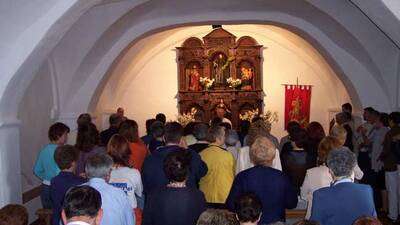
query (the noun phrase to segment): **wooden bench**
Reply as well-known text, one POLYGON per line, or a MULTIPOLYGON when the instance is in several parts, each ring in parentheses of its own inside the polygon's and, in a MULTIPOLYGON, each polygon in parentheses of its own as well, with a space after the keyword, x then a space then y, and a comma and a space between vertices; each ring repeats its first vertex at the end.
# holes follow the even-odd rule
POLYGON ((306 214, 306 210, 301 210, 293 209, 291 210, 286 210, 286 218, 289 219, 301 219, 305 218, 306 214))

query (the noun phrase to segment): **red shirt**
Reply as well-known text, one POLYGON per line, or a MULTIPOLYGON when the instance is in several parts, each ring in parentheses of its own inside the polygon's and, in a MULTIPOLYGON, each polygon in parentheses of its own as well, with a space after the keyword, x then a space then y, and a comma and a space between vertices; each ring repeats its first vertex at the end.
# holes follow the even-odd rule
POLYGON ((140 141, 135 143, 130 143, 131 153, 130 161, 133 165, 134 168, 139 170, 141 173, 142 166, 145 158, 148 154, 149 152, 146 146, 140 141))

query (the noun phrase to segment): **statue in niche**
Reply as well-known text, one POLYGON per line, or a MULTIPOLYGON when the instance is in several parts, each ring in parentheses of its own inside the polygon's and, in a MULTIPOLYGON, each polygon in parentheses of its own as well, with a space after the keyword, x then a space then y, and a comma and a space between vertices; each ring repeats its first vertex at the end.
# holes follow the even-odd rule
POLYGON ((241 67, 240 66, 240 71, 241 75, 242 85, 241 89, 247 91, 252 90, 252 80, 254 76, 254 71, 252 67, 247 63, 243 63, 241 67))
POLYGON ((227 58, 224 54, 220 53, 215 58, 213 61, 213 73, 215 80, 216 85, 224 85, 226 84, 226 80, 229 76, 230 78, 230 71, 229 66, 230 64, 234 59, 235 58, 231 58, 227 59, 227 58))
POLYGON ((200 74, 198 69, 196 65, 192 65, 194 66, 190 69, 187 69, 187 75, 189 79, 189 91, 198 91, 200 90, 200 86, 199 82, 200 78, 200 74))

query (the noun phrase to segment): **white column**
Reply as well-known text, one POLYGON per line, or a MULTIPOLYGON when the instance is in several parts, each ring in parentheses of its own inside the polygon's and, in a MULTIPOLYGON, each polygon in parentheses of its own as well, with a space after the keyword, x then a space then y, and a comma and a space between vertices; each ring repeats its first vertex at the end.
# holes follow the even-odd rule
POLYGON ((20 123, 16 120, 9 121, 0 123, 0 188, 0 207, 10 203, 22 203, 21 171, 20 162, 19 134, 20 123))

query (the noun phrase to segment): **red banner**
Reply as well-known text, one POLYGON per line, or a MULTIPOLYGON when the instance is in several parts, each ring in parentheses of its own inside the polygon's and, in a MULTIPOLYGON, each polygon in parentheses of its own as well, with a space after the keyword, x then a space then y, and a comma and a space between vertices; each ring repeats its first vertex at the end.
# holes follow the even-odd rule
POLYGON ((287 126, 288 122, 292 121, 296 121, 300 123, 304 127, 309 123, 310 117, 311 88, 313 88, 309 85, 285 85, 285 129, 287 126))

